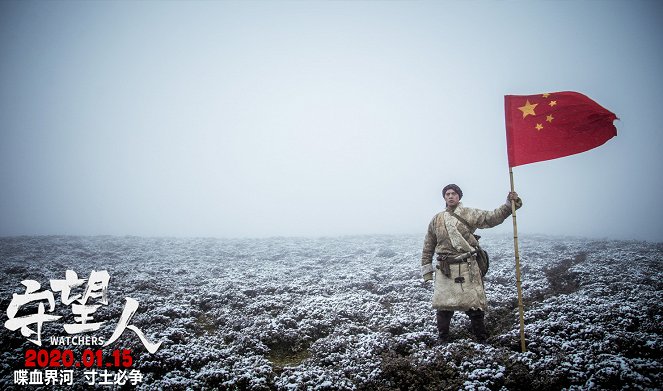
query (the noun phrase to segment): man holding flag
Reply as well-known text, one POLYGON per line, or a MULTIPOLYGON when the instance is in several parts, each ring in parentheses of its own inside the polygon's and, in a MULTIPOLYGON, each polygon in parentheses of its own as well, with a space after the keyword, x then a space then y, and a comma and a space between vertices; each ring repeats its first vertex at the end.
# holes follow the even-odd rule
POLYGON ((451 183, 442 189, 446 207, 445 211, 438 213, 430 222, 424 243, 422 254, 422 273, 425 281, 434 280, 433 307, 437 310, 436 317, 440 344, 448 342, 450 323, 454 311, 465 311, 470 319, 473 333, 479 342, 485 341, 488 335, 484 322, 484 315, 487 308, 487 301, 484 289, 482 272, 477 261, 478 240, 474 233, 477 228, 490 228, 502 223, 512 212, 511 201, 516 202, 516 209, 523 205, 516 192, 510 192, 505 203, 492 211, 488 211, 465 207, 460 203, 463 193, 459 186, 451 183), (433 269, 432 262, 433 253, 437 254, 437 264, 433 269))
POLYGON ((465 310, 471 319, 473 331, 479 340, 485 339, 486 334, 483 322, 483 312, 486 308, 483 283, 477 285, 474 249, 479 245, 473 235, 474 229, 489 227, 499 224, 511 213, 513 220, 514 244, 516 271, 516 281, 519 307, 521 350, 526 353, 520 268, 516 216, 516 210, 522 203, 515 192, 512 167, 562 157, 587 151, 603 144, 617 134, 613 121, 617 116, 583 94, 571 91, 522 96, 505 95, 505 110, 507 149, 511 189, 507 201, 511 206, 504 205, 491 212, 463 208, 458 202, 462 196, 462 191, 455 185, 448 185, 443 191, 448 208, 434 217, 429 226, 422 255, 422 272, 425 281, 432 280, 435 271, 435 288, 432 307, 437 308, 438 329, 442 343, 448 340, 449 323, 454 310, 465 310), (433 252, 438 254, 437 271, 432 266, 433 252), (475 285, 466 293, 462 286, 469 281, 475 285), (457 277, 451 278, 452 264, 454 269, 458 268, 457 277))

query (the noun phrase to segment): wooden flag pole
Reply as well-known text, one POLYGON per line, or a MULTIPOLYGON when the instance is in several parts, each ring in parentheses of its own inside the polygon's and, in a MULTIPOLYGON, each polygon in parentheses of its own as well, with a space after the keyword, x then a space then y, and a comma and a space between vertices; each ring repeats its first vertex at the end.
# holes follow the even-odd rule
MULTIPOLYGON (((520 323, 520 334, 521 350, 523 353, 527 351, 525 339, 524 326, 524 314, 522 296, 520 261, 518 245, 517 225, 516 214, 515 200, 511 200, 514 240, 514 247, 516 267, 516 279, 518 300, 520 323)), ((512 167, 509 168, 511 191, 515 192, 512 167)))

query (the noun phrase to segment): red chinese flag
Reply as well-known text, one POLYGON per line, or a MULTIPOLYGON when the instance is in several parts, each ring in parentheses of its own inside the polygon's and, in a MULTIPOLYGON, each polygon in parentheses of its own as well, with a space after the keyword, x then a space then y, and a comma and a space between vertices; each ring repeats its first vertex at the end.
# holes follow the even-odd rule
POLYGON ((516 95, 505 95, 506 132, 509 167, 558 158, 583 152, 599 146, 617 134, 613 121, 617 118, 615 114, 607 110, 583 94, 568 91, 524 96, 516 95))

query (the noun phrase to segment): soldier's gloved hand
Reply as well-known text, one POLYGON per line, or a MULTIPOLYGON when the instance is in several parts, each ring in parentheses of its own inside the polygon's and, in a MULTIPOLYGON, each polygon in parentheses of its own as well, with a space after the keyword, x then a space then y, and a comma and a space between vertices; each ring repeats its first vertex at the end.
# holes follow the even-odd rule
POLYGON ((432 281, 433 279, 433 273, 431 272, 429 273, 428 273, 423 276, 424 282, 432 281))
POLYGON ((519 197, 516 191, 513 192, 509 192, 507 196, 506 204, 511 207, 511 201, 514 200, 516 209, 519 209, 522 205, 522 201, 519 197))

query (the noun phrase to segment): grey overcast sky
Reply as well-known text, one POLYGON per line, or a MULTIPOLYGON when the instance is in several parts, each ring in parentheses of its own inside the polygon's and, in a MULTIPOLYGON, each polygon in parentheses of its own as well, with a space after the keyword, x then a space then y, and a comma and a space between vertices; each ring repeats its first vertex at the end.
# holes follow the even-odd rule
MULTIPOLYGON (((597 149, 578 155, 514 168, 516 188, 526 203, 518 215, 519 232, 606 238, 663 241, 662 109, 663 99, 663 6, 657 1, 470 1, 248 1, 1 1, 0 12, 0 236, 49 234, 246 237, 424 233, 432 216, 444 207, 440 191, 446 183, 457 183, 464 190, 464 205, 492 210, 504 201, 509 185, 502 96, 571 90, 584 93, 618 115, 618 136, 597 149)), ((508 234, 512 224, 508 221, 494 232, 508 234)))

